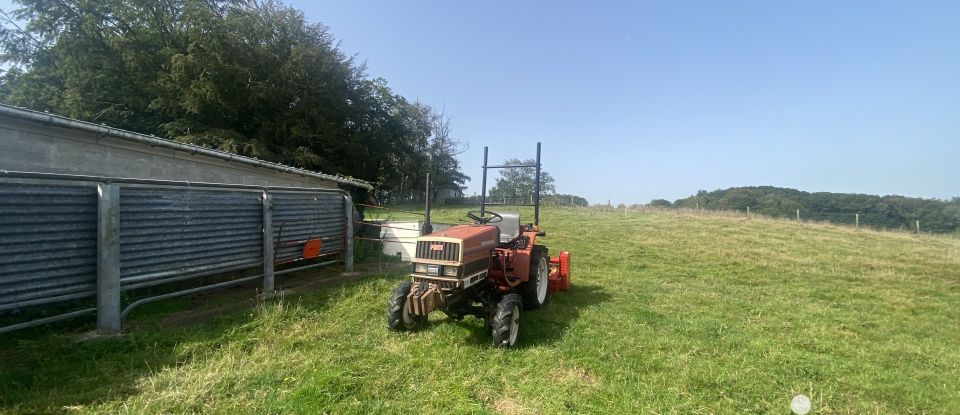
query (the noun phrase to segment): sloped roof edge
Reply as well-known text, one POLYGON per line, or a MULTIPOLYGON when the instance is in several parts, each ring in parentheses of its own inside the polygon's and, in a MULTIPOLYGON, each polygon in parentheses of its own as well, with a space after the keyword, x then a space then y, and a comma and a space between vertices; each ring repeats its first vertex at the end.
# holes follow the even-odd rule
POLYGON ((343 176, 326 174, 235 154, 229 152, 207 148, 125 130, 51 114, 5 104, 0 104, 0 115, 71 129, 75 129, 136 142, 188 152, 192 154, 200 154, 221 159, 306 177, 311 177, 366 189, 372 189, 372 185, 366 181, 343 176))

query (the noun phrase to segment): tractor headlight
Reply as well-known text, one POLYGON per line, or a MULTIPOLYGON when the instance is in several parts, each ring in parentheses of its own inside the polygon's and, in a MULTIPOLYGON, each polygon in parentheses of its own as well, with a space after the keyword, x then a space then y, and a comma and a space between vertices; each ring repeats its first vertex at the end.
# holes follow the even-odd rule
POLYGON ((428 276, 439 276, 440 270, 440 265, 427 265, 426 269, 427 271, 426 272, 428 276))
POLYGON ((427 271, 427 265, 422 263, 415 263, 414 266, 414 272, 417 273, 425 274, 427 271))
POLYGON ((458 273, 458 267, 454 266, 444 266, 443 268, 443 272, 444 276, 457 277, 458 273))

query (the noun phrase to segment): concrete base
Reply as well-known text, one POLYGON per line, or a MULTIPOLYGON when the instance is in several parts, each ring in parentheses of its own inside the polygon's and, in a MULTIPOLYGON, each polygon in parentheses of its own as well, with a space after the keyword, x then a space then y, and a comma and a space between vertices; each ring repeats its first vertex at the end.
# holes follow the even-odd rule
POLYGON ((258 293, 256 297, 258 301, 268 300, 276 298, 281 298, 288 294, 290 294, 293 292, 290 290, 278 290, 271 293, 258 293))
POLYGON ((122 332, 113 334, 100 334, 98 331, 94 330, 92 331, 86 332, 79 335, 76 340, 79 343, 98 340, 103 339, 115 338, 125 336, 126 334, 122 332))

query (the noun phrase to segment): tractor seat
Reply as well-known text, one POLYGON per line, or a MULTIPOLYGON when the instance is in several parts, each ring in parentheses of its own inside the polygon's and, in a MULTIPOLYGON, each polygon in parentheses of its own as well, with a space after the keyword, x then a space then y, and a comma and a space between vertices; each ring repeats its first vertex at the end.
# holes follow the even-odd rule
POLYGON ((509 242, 520 235, 520 212, 512 212, 508 213, 496 212, 502 217, 502 221, 494 224, 499 230, 500 238, 500 243, 503 244, 509 242))

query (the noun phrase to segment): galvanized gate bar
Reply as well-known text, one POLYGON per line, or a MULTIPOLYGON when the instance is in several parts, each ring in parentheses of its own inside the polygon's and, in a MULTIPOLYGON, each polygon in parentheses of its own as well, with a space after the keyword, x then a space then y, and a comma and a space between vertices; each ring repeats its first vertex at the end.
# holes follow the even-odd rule
POLYGON ((239 264, 235 263, 219 268, 215 268, 195 273, 175 276, 158 280, 151 280, 139 283, 122 285, 120 291, 126 291, 155 286, 180 281, 221 274, 228 272, 241 270, 261 265, 259 261, 253 263, 245 264, 241 263, 239 264))
POLYGON ((277 276, 299 271, 320 267, 337 263, 339 261, 333 260, 304 266, 276 271, 275 274, 277 276))
POLYGON ((120 258, 119 245, 120 241, 119 226, 120 194, 118 186, 114 184, 99 184, 98 189, 99 202, 98 207, 97 272, 97 329, 102 334, 113 334, 120 331, 120 258))
POLYGON ((88 308, 58 315, 38 319, 25 322, 2 327, 0 327, 0 334, 13 331, 37 326, 86 315, 97 313, 97 308, 88 308))
POLYGON ((258 279, 263 275, 257 275, 231 280, 223 282, 189 289, 145 298, 135 301, 124 308, 120 315, 123 319, 138 306, 148 303, 190 294, 201 292, 207 290, 218 288, 223 288, 240 284, 258 279))
POLYGON ((39 299, 8 303, 0 305, 0 311, 15 309, 31 306, 48 304, 52 303, 72 300, 90 297, 94 296, 96 293, 94 290, 89 292, 84 292, 60 296, 51 297, 47 297, 39 299))
POLYGON ((181 270, 168 271, 125 278, 121 276, 121 290, 126 291, 134 289, 164 284, 177 281, 243 269, 261 265, 261 260, 258 256, 255 260, 244 260, 224 262, 213 266, 195 267, 191 272, 187 273, 181 270))

